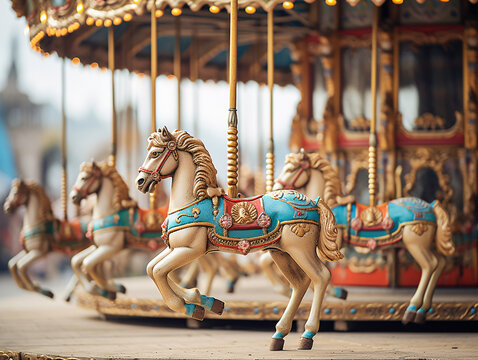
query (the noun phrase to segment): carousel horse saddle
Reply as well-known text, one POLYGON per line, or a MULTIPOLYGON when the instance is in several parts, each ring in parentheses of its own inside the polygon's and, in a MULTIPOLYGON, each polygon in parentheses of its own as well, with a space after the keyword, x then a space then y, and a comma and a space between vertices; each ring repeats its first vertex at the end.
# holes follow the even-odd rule
POLYGON ((419 198, 401 198, 373 207, 368 206, 354 202, 349 204, 335 206, 332 210, 338 225, 343 228, 348 228, 344 235, 344 239, 348 242, 354 245, 372 248, 373 249, 378 246, 385 246, 400 240, 404 225, 425 222, 436 223, 436 217, 433 210, 433 203, 430 204, 420 199, 419 198))
POLYGON ((317 203, 294 191, 279 191, 268 194, 249 198, 232 199, 226 196, 218 197, 215 205, 213 199, 206 199, 192 203, 187 207, 169 214, 163 226, 163 236, 166 240, 170 233, 191 226, 207 226, 209 238, 214 245, 235 249, 243 253, 253 248, 266 246, 280 239, 280 229, 282 224, 303 223, 308 222, 318 224, 320 219, 317 210, 317 203), (249 246, 243 252, 239 243, 246 239, 249 246))

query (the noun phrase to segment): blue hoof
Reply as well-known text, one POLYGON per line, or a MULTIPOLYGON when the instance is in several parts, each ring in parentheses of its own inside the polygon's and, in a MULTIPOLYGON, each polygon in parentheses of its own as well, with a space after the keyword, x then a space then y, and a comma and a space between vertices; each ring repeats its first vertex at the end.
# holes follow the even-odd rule
POLYGON ((345 300, 347 298, 348 294, 347 290, 346 290, 342 288, 335 288, 334 296, 337 298, 345 300))
POLYGON ((121 284, 116 284, 116 291, 120 293, 125 294, 126 292, 126 288, 121 284))
POLYGON ((49 290, 44 289, 40 289, 40 293, 45 296, 50 298, 54 298, 54 294, 49 290))

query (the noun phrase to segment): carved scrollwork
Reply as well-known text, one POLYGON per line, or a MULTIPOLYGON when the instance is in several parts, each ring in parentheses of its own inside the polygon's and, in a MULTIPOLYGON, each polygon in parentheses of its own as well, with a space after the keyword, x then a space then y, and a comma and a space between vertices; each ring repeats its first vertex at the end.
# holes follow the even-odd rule
POLYGON ((357 178, 358 172, 362 169, 368 170, 368 153, 367 149, 362 149, 364 150, 348 153, 347 159, 351 167, 350 172, 346 177, 346 181, 345 190, 347 194, 350 194, 354 189, 356 185, 357 178))
POLYGON ((404 151, 404 157, 410 160, 411 172, 405 175, 405 180, 406 184, 403 190, 405 196, 409 196, 411 191, 415 184, 417 179, 417 174, 420 169, 429 168, 433 170, 437 176, 441 190, 441 200, 445 206, 449 205, 453 194, 453 189, 450 184, 450 179, 449 175, 445 174, 443 170, 445 161, 452 156, 455 157, 454 150, 449 150, 422 148, 415 149, 408 149, 404 151))

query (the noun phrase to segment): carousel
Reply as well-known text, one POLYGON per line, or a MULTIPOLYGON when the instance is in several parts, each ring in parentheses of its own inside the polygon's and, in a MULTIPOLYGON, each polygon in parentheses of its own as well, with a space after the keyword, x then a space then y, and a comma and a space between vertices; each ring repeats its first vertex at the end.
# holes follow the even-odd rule
MULTIPOLYGON (((109 68, 111 75, 112 106, 110 158, 84 162, 68 195, 66 170, 67 152, 65 110, 62 119, 62 219, 56 219, 40 185, 17 179, 3 207, 8 213, 23 205, 27 206, 21 237, 24 249, 8 263, 12 275, 18 287, 52 298, 53 292, 30 280, 27 266, 53 250, 69 254, 74 273, 66 300, 84 309, 117 318, 186 318, 190 327, 198 327, 203 319, 278 321, 270 343, 270 351, 282 350, 293 325, 302 333, 296 348, 300 350, 312 350, 320 320, 330 320, 343 327, 358 321, 390 321, 430 326, 434 321, 477 321, 478 250, 477 201, 478 5, 473 1, 405 0, 227 1, 125 0, 101 1, 11 1, 18 16, 27 18, 32 50, 91 66, 109 68), (130 189, 116 167, 118 139, 114 72, 120 69, 151 76, 151 135, 147 140, 147 157, 138 166, 134 188, 130 189), (229 81, 229 108, 223 110, 227 129, 227 183, 224 189, 217 183, 217 170, 204 143, 181 125, 181 83, 181 79, 229 81), (238 179, 240 168, 238 123, 244 120, 237 105, 237 83, 253 80, 269 88, 269 135, 265 153, 260 146, 254 197, 244 197, 238 179), (276 170, 273 127, 274 85, 294 84, 302 96, 291 124, 290 150, 280 171, 276 170), (105 270, 104 263, 113 259, 125 248, 141 248, 151 253, 151 260, 143 265, 147 276, 113 279, 105 270), (177 125, 175 131, 157 125, 157 76, 163 74, 177 78, 177 125), (67 201, 79 206, 93 193, 97 199, 88 220, 67 219, 67 201), (138 191, 149 196, 149 209, 141 209, 129 194, 138 191), (255 270, 247 274, 236 258, 251 254, 255 270), (227 289, 211 285, 219 268, 227 281, 227 289), (162 179, 171 178, 170 200, 163 199, 162 179), (194 287, 198 277, 206 277, 205 287, 194 287)), ((250 123, 247 128, 253 136, 262 125, 250 123)), ((2 355, 21 359, 20 353, 5 351, 2 355)))

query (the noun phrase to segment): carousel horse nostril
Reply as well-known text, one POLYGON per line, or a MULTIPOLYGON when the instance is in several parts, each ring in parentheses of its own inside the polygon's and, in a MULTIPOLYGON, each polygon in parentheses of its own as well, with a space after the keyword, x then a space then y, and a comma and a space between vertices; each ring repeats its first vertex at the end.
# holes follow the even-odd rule
POLYGON ((137 180, 137 184, 140 186, 144 184, 145 180, 142 178, 141 178, 137 180))

